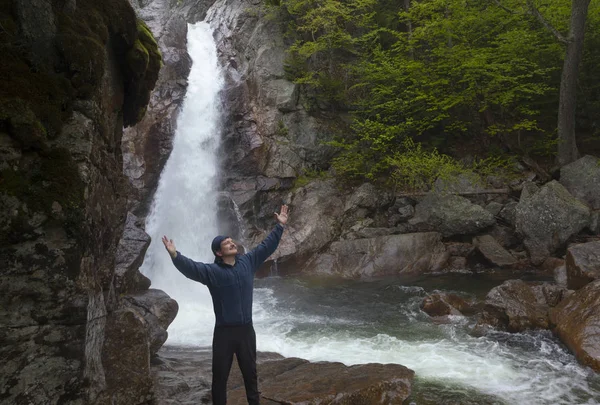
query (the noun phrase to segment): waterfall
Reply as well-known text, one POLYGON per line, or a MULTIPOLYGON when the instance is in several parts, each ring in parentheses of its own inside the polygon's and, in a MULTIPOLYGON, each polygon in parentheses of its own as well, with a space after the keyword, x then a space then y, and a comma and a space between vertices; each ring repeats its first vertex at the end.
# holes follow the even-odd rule
MULTIPOLYGON (((245 223, 238 205, 237 204, 234 199, 231 199, 239 228, 240 240, 238 241, 242 243, 242 244, 246 242, 247 229, 245 225, 245 223)), ((246 248, 245 245, 244 248, 246 248)))
POLYGON ((212 262, 214 257, 210 249, 212 238, 217 235, 215 176, 217 172, 217 151, 220 132, 219 124, 221 115, 219 93, 224 83, 210 26, 204 22, 188 26, 188 51, 193 61, 189 77, 189 83, 173 142, 173 149, 162 173, 150 213, 146 222, 146 231, 153 238, 140 271, 152 280, 152 287, 164 290, 179 303, 180 309, 175 321, 169 327, 169 344, 210 344, 214 322, 212 302, 206 286, 185 278, 174 266, 161 241, 163 234, 173 240, 178 250, 184 255, 197 261, 212 262))

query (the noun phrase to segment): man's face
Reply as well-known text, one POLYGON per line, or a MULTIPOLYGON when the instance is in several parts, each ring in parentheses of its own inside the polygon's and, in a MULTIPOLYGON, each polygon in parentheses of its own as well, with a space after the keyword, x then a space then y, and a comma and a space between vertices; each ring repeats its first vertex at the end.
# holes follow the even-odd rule
POLYGON ((238 252, 237 247, 233 240, 230 238, 226 238, 228 239, 223 240, 220 245, 220 251, 217 251, 217 255, 222 256, 220 257, 235 256, 238 252))

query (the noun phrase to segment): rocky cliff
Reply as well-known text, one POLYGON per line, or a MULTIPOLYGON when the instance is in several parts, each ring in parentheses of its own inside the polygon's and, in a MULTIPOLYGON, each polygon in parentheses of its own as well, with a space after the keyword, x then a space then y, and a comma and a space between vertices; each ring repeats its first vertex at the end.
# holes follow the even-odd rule
POLYGON ((0 2, 0 40, 3 56, 0 62, 0 188, 0 255, 2 264, 0 308, 0 388, 0 403, 12 404, 145 403, 152 399, 152 386, 149 374, 150 353, 166 339, 166 327, 176 312, 176 304, 163 293, 150 290, 148 281, 137 272, 136 263, 126 249, 134 241, 142 247, 148 243, 129 231, 129 237, 122 238, 127 216, 127 192, 120 145, 124 126, 135 125, 143 116, 162 63, 158 47, 148 28, 126 0, 95 1, 89 0, 8 0, 0 2))

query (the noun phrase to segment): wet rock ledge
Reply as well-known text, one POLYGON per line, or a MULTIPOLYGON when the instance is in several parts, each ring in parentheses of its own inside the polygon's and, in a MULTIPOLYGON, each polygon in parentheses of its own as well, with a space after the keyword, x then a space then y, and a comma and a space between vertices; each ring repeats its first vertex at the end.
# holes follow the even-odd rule
MULTIPOLYGON (((261 403, 267 405, 282 404, 291 405, 300 404, 341 405, 364 404, 379 404, 400 405, 409 397, 415 372, 401 365, 391 364, 369 364, 348 366, 335 362, 320 362, 314 363, 298 358, 284 358, 276 353, 258 353, 257 358, 261 403)), ((159 356, 154 360, 153 373, 155 384, 157 405, 178 404, 211 404, 210 384, 211 354, 210 349, 189 349, 166 347, 159 351, 159 356)), ((247 404, 243 382, 238 366, 234 361, 228 384, 228 404, 235 405, 247 404)))

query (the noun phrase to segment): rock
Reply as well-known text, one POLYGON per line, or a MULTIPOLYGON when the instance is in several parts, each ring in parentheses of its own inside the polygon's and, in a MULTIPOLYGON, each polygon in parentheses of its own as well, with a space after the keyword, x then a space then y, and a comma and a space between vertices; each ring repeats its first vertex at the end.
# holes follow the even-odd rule
POLYGON ((560 183, 575 197, 586 204, 591 208, 595 210, 600 209, 600 160, 596 157, 590 155, 586 155, 581 158, 561 168, 560 173, 560 183))
POLYGON ((559 183, 555 181, 551 181, 543 186, 539 191, 520 201, 516 208, 516 217, 515 224, 517 233, 523 236, 525 245, 531 258, 532 264, 539 265, 558 248, 564 245, 569 238, 583 229, 589 223, 590 215, 589 209, 575 198, 559 183))
POLYGON ((600 279, 589 284, 562 300, 551 313, 551 318, 554 332, 561 340, 575 355, 580 362, 600 373, 600 332, 599 328, 600 322, 600 279))
MULTIPOLYGON (((346 366, 341 363, 320 362, 314 363, 295 358, 288 358, 283 360, 262 362, 258 364, 258 372, 261 379, 260 389, 262 398, 279 403, 296 405, 307 404, 329 404, 334 405, 379 404, 399 405, 403 404, 410 394, 414 372, 404 366, 393 364, 366 364, 346 366)), ((247 404, 243 384, 228 392, 228 403, 235 405, 247 404)))
POLYGON ((493 201, 491 202, 485 206, 485 209, 493 215, 495 216, 499 214, 503 207, 503 205, 497 202, 493 201))
POLYGON ((134 405, 150 401, 152 389, 148 365, 140 360, 149 357, 146 325, 142 318, 122 308, 113 286, 115 261, 127 213, 121 149, 123 126, 137 122, 143 113, 160 59, 148 43, 153 41, 148 32, 141 32, 134 10, 127 0, 108 0, 104 2, 45 1, 5 2, 13 11, 2 14, 2 26, 14 32, 17 41, 3 41, 3 51, 11 58, 1 58, 0 67, 4 90, 0 96, 0 153, 3 158, 0 186, 0 232, 2 271, 0 275, 0 357, 0 402, 9 404, 109 403, 113 401, 134 405), (132 366, 125 374, 118 371, 132 366))
POLYGON ((600 235, 600 211, 595 211, 591 213, 591 216, 590 223, 588 227, 588 228, 592 233, 596 235, 600 235))
POLYGON ((125 308, 115 312, 107 318, 102 360, 105 370, 106 384, 114 388, 108 392, 101 392, 98 403, 117 403, 138 404, 153 400, 152 389, 152 381, 150 373, 150 358, 148 349, 149 343, 145 320, 136 311, 130 308, 125 308))
POLYGON ((361 228, 351 233, 351 237, 347 237, 347 239, 367 239, 382 236, 390 235, 394 233, 394 228, 374 228, 364 227, 366 228, 361 228))
POLYGON ((563 288, 545 283, 527 283, 521 280, 509 280, 494 288, 487 295, 484 309, 477 324, 476 329, 481 329, 486 325, 510 332, 521 332, 525 330, 538 328, 545 329, 549 328, 549 308, 558 304, 564 292, 563 288))
POLYGON ((264 175, 270 177, 298 177, 307 169, 327 167, 330 158, 334 152, 333 148, 322 145, 332 136, 331 125, 341 128, 346 126, 343 122, 335 123, 307 112, 298 87, 286 78, 284 67, 287 46, 284 42, 280 24, 276 19, 263 18, 262 4, 252 4, 239 0, 221 0, 214 3, 208 12, 206 19, 215 29, 215 37, 222 65, 226 66, 224 102, 230 115, 238 118, 224 122, 222 148, 227 151, 223 165, 228 168, 228 176, 235 177, 253 175, 264 175))
POLYGON ((504 205, 502 209, 498 214, 499 218, 507 222, 509 225, 514 226, 515 222, 516 214, 516 207, 518 203, 514 201, 511 201, 504 205))
POLYGON ((421 304, 421 309, 429 315, 435 317, 449 315, 461 315, 465 312, 471 312, 471 305, 461 297, 454 294, 442 293, 436 293, 426 296, 421 304))
POLYGON ((473 238, 473 244, 483 255, 487 259, 496 266, 504 267, 502 266, 509 266, 515 264, 517 260, 507 251, 490 235, 484 235, 473 238))
POLYGON ((401 221, 405 221, 409 219, 413 216, 415 211, 413 206, 411 205, 407 205, 402 207, 398 208, 398 213, 400 222, 401 221))
POLYGON ((381 204, 380 195, 372 184, 368 183, 365 183, 360 186, 350 195, 345 204, 344 211, 347 211, 358 207, 370 209, 373 209, 377 207, 381 204))
POLYGON ((567 282, 569 289, 577 289, 581 288, 590 282, 600 278, 600 241, 571 245, 567 250, 566 260, 567 282))
POLYGON ((476 175, 471 175, 461 174, 450 179, 445 179, 439 178, 434 182, 433 189, 440 193, 452 193, 471 192, 475 192, 483 190, 483 186, 480 178, 476 175))
POLYGON ((125 296, 124 299, 127 306, 133 309, 145 319, 147 326, 151 357, 156 353, 168 338, 167 328, 176 317, 178 310, 178 304, 163 291, 154 289, 150 289, 138 294, 125 296))
MULTIPOLYGON (((313 363, 297 358, 286 358, 274 353, 258 352, 257 357, 257 367, 261 397, 261 403, 270 404, 280 403, 291 404, 344 404, 348 405, 380 403, 387 404, 401 404, 410 395, 414 372, 401 365, 391 364, 367 364, 347 367, 340 363, 319 362, 313 363)), ((206 403, 210 401, 211 350, 165 348, 161 350, 153 368, 158 403, 206 403)), ((228 385, 228 404, 247 404, 242 377, 234 358, 228 385)))
POLYGON ((415 215, 408 223, 414 225, 420 223, 424 223, 433 227, 447 237, 455 235, 466 235, 476 233, 496 223, 493 215, 478 205, 473 204, 465 198, 455 195, 443 195, 436 193, 429 193, 416 207, 415 215))
POLYGON ((471 243, 461 242, 445 242, 446 249, 451 256, 459 256, 466 257, 470 255, 473 251, 474 247, 471 243))
POLYGON ((413 272, 417 273, 438 271, 444 267, 448 258, 440 233, 420 233, 385 236, 369 239, 361 239, 333 242, 325 253, 315 255, 313 259, 306 264, 303 271, 308 273, 330 275, 336 275, 346 278, 354 278, 369 277, 413 272))
POLYGON ((539 191, 539 188, 536 183, 535 183, 531 181, 527 181, 523 183, 520 197, 520 201, 523 201, 529 198, 533 195, 539 191))
POLYGON ((158 179, 172 149, 172 143, 179 114, 187 87, 187 80, 192 62, 187 52, 187 23, 181 9, 174 9, 172 4, 165 0, 153 0, 144 4, 132 2, 138 15, 145 21, 157 40, 158 47, 163 56, 164 63, 153 91, 151 92, 149 104, 145 115, 137 125, 125 129, 121 145, 123 152, 123 170, 130 183, 129 208, 135 215, 145 219, 151 203, 151 198, 158 184, 158 179))
POLYGON ((138 270, 142 263, 146 252, 150 244, 151 238, 144 230, 137 217, 130 212, 128 212, 124 230, 117 249, 115 264, 115 277, 114 284, 118 293, 124 294, 148 289, 151 283, 149 279, 142 274, 138 270))
POLYGON ((567 274, 566 265, 563 264, 563 265, 556 267, 553 272, 554 278, 555 283, 559 286, 563 288, 567 288, 568 281, 567 280, 567 274))
MULTIPOLYGON (((302 265, 308 257, 321 249, 336 238, 338 225, 342 212, 343 203, 335 187, 335 183, 331 180, 318 180, 298 190, 292 195, 290 204, 294 217, 293 223, 289 225, 283 236, 279 246, 272 259, 281 258, 282 262, 279 270, 285 270, 285 260, 292 258, 290 267, 294 268, 298 265, 302 265)), ((278 202, 268 209, 271 217, 278 202)), ((255 239, 256 243, 264 236, 260 234, 260 237, 255 239)))
POLYGON ((513 248, 520 245, 521 241, 516 235, 513 229, 509 227, 497 224, 488 231, 488 234, 494 238, 504 249, 513 248))
POLYGON ((472 273, 468 266, 466 257, 455 256, 451 256, 448 260, 447 266, 443 272, 458 273, 472 273))

